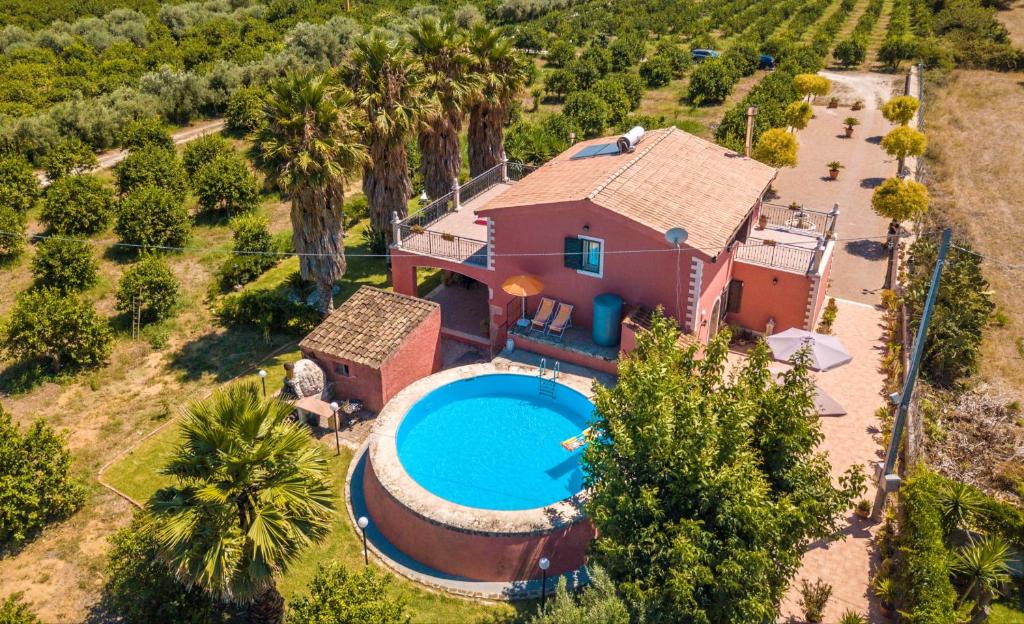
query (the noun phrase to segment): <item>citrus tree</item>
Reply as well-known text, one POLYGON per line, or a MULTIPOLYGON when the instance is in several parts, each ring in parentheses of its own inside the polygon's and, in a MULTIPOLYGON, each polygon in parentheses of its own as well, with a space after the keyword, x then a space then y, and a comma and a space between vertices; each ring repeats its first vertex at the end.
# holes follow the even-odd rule
POLYGON ((309 595, 300 597, 289 603, 287 624, 409 624, 404 598, 390 594, 390 576, 367 566, 351 573, 339 562, 333 561, 319 566, 309 586, 309 595))
POLYGON ((95 234, 106 228, 113 212, 114 200, 113 190, 99 177, 86 174, 73 174, 58 177, 47 190, 41 214, 42 220, 55 232, 62 235, 95 234))
POLYGON ((798 145, 794 135, 781 128, 773 128, 762 133, 753 152, 753 157, 762 162, 776 168, 797 166, 797 159, 798 145))
POLYGON ((927 147, 927 137, 922 133, 908 126, 900 126, 890 131, 882 140, 881 147, 891 156, 898 159, 898 173, 901 177, 904 171, 906 158, 910 156, 918 157, 924 154, 927 147))
POLYGON ((121 277, 116 296, 116 308, 119 312, 133 313, 137 308, 140 312, 140 319, 144 321, 160 320, 170 316, 178 299, 178 283, 173 274, 167 266, 157 255, 146 255, 137 263, 129 267, 121 277))
POLYGON ((65 176, 81 173, 92 169, 98 166, 98 160, 92 148, 76 137, 71 137, 60 142, 51 148, 41 160, 41 164, 49 181, 54 182, 65 176))
POLYGON ((50 286, 62 292, 68 292, 85 290, 96 283, 98 265, 90 245, 82 240, 63 238, 47 238, 38 244, 36 253, 32 260, 32 273, 39 285, 50 286))
POLYGON ((106 362, 111 352, 113 337, 108 322, 97 314, 92 304, 73 294, 63 294, 53 288, 46 287, 27 291, 19 296, 0 336, 0 347, 11 359, 28 360, 43 360, 56 373, 66 369, 76 370, 99 367, 106 362))

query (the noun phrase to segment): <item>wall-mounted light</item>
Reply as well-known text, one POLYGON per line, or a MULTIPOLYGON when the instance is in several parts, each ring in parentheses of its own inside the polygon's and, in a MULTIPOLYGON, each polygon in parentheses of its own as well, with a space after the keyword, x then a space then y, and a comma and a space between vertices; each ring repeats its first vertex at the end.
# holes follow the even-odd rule
POLYGON ((717 256, 717 254, 711 257, 711 263, 713 264, 717 263, 718 254, 717 256))
POLYGON ((778 277, 776 276, 777 277, 773 277, 772 282, 773 285, 777 285, 779 281, 778 277))
POLYGON ((584 224, 582 228, 583 231, 585 232, 589 232, 590 229, 589 224, 584 224))

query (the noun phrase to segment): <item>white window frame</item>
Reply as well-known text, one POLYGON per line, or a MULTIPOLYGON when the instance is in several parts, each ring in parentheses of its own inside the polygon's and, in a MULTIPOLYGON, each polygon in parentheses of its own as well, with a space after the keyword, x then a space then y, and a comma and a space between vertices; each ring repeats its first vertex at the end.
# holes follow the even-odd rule
MULTIPOLYGON (((598 271, 595 272, 584 269, 577 269, 577 273, 591 277, 602 278, 605 265, 604 253, 605 247, 605 243, 604 239, 582 235, 578 235, 577 239, 599 243, 600 247, 598 271)), ((585 256, 580 259, 585 261, 585 256)))

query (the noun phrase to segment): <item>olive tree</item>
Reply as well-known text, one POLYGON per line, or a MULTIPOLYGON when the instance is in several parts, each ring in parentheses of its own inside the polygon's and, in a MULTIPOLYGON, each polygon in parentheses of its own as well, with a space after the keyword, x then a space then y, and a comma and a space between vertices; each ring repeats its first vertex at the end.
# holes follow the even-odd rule
POLYGON ((38 285, 51 287, 62 292, 68 292, 85 290, 96 283, 98 266, 90 245, 83 241, 64 238, 48 238, 39 243, 35 255, 32 260, 32 272, 38 285))
POLYGON ((182 246, 188 241, 191 229, 191 218, 180 197, 171 191, 151 185, 134 190, 118 202, 115 231, 124 243, 146 246, 182 246))
POLYGON ((913 181, 894 177, 886 180, 874 190, 871 202, 873 210, 879 215, 891 220, 892 230, 902 222, 913 220, 927 212, 929 205, 929 195, 927 189, 923 184, 913 181))
POLYGON ((882 140, 881 145, 886 153, 898 159, 898 175, 903 176, 906 158, 910 156, 918 157, 924 154, 927 147, 927 137, 921 132, 907 126, 900 126, 890 131, 882 140))
POLYGON ((897 96, 886 102, 882 107, 883 116, 892 123, 906 126, 916 114, 919 108, 919 101, 914 96, 897 96))
POLYGON ((762 162, 776 168, 797 166, 798 143, 794 135, 781 128, 773 128, 762 133, 753 152, 753 157, 762 162))
POLYGON ((157 255, 147 254, 138 262, 128 268, 121 277, 116 296, 116 308, 119 312, 133 314, 138 311, 141 321, 153 321, 165 319, 171 315, 178 300, 178 281, 166 264, 157 255))
POLYGON ((42 211, 41 218, 51 230, 61 235, 95 234, 106 228, 112 215, 114 200, 113 190, 99 177, 87 174, 77 174, 60 177, 47 189, 42 211))
POLYGON ((55 288, 46 287, 27 291, 19 296, 3 330, 0 346, 9 358, 21 360, 43 360, 56 373, 66 369, 74 370, 99 367, 106 362, 111 351, 113 338, 108 322, 97 314, 92 304, 73 294, 63 294, 55 288))

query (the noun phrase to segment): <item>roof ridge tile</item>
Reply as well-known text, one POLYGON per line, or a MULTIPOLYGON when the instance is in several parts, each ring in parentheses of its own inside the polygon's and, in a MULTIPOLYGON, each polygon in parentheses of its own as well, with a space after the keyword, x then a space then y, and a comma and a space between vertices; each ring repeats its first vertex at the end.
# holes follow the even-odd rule
POLYGON ((635 164, 669 136, 675 128, 669 125, 654 142, 621 167, 615 171, 606 179, 595 188, 586 198, 591 201, 612 182, 635 164))

